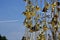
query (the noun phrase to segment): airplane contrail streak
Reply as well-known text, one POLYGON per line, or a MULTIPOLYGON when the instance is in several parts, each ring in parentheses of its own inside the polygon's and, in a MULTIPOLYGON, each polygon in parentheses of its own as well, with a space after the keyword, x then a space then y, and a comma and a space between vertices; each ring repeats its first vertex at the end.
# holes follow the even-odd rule
POLYGON ((0 21, 0 23, 11 22, 16 22, 20 20, 9 20, 7 21, 0 21))

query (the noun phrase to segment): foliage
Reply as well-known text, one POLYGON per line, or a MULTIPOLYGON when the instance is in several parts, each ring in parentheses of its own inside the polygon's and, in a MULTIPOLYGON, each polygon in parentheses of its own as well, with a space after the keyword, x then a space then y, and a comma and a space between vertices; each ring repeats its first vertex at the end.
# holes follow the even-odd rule
POLYGON ((1 36, 0 34, 0 40, 7 40, 6 36, 1 36))

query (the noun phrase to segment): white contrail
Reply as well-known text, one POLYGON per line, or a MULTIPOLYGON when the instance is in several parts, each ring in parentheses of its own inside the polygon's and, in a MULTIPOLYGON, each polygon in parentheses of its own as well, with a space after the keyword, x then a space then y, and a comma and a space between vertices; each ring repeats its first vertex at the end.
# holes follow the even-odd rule
POLYGON ((0 23, 11 22, 16 22, 20 20, 9 20, 7 21, 0 21, 0 23))

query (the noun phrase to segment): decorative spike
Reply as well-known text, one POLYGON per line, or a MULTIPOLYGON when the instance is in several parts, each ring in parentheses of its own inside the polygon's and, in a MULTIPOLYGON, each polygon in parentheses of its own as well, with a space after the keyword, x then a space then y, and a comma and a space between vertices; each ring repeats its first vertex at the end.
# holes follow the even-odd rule
POLYGON ((56 7, 56 3, 55 1, 52 5, 52 8, 56 7))
POLYGON ((60 8, 57 8, 58 12, 60 11, 60 8))
POLYGON ((50 6, 49 4, 46 4, 44 7, 42 12, 47 12, 47 11, 50 6))
POLYGON ((22 40, 26 40, 26 37, 23 36, 22 40))
POLYGON ((37 11, 40 10, 39 6, 37 6, 35 7, 37 11))
POLYGON ((57 6, 59 6, 60 4, 60 2, 56 2, 57 6))
POLYGON ((52 8, 52 12, 54 12, 54 8, 52 8))
POLYGON ((30 33, 34 32, 34 31, 30 29, 29 32, 32 32, 30 33))
POLYGON ((43 29, 44 31, 48 30, 47 26, 45 25, 44 24, 43 29))
POLYGON ((28 3, 28 4, 32 4, 33 3, 29 0, 28 3))
POLYGON ((43 12, 47 12, 47 10, 48 10, 45 6, 42 11, 43 12))

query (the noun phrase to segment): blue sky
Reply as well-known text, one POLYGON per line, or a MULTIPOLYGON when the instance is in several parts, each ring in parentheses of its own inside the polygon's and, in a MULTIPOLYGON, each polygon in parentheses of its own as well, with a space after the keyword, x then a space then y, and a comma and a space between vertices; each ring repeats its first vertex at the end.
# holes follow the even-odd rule
POLYGON ((23 0, 0 0, 0 33, 3 37, 4 34, 6 36, 8 40, 21 40, 21 38, 24 34, 24 29, 25 29, 23 24, 24 16, 22 14, 23 10, 24 12, 25 6, 25 2, 24 4, 23 0))

